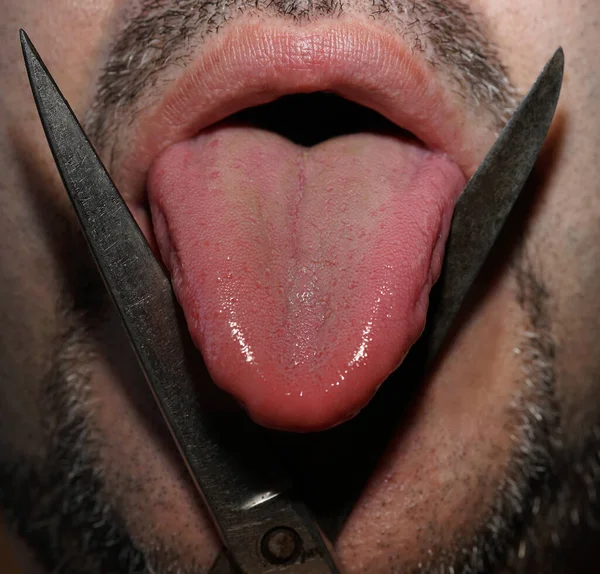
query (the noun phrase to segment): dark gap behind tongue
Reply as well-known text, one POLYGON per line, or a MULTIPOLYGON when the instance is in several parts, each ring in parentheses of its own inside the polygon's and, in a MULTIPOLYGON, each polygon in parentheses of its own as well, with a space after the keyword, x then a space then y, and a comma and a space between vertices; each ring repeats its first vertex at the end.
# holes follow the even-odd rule
POLYGON ((277 134, 301 146, 310 147, 339 136, 357 133, 393 134, 406 138, 415 138, 409 132, 398 127, 376 111, 328 92, 314 92, 316 93, 286 95, 270 103, 245 109, 227 118, 224 122, 231 124, 251 125, 277 134))

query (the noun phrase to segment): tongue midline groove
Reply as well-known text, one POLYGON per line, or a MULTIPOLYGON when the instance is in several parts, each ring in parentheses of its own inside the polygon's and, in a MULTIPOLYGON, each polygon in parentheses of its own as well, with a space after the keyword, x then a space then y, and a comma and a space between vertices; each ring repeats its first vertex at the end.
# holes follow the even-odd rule
POLYGON ((248 125, 278 134, 296 144, 306 147, 311 147, 333 138, 356 133, 372 133, 389 135, 419 141, 412 133, 399 127, 376 111, 331 93, 324 92, 285 95, 272 102, 242 110, 226 118, 222 123, 229 125, 248 125))

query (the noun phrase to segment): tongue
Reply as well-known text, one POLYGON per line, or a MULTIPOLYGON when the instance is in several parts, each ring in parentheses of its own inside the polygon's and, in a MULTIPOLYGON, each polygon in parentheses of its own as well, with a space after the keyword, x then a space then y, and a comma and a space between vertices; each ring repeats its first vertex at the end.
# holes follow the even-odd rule
POLYGON ((321 430, 350 418, 367 403, 383 380, 398 366, 424 327, 430 288, 438 276, 454 204, 466 181, 457 166, 444 156, 425 150, 414 142, 390 135, 360 134, 332 139, 311 148, 302 148, 273 133, 250 127, 222 126, 170 147, 156 160, 147 183, 156 238, 195 343, 201 351, 214 382, 241 402, 255 421, 269 427, 298 431, 321 430))

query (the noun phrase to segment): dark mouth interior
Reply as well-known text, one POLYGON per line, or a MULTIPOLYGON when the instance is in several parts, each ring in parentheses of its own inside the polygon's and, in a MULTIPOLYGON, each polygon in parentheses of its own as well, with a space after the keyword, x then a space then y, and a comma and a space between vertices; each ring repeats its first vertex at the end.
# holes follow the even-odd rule
POLYGON ((270 103, 243 110, 228 118, 227 123, 247 124, 276 133, 299 145, 309 147, 339 136, 357 133, 371 133, 392 134, 412 137, 410 133, 400 128, 375 111, 330 93, 319 92, 308 94, 296 94, 284 96, 270 103))

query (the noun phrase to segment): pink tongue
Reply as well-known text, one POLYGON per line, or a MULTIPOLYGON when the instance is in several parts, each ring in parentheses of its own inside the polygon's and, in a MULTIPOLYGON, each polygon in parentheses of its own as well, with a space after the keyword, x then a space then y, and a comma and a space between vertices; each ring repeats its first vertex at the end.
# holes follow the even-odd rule
POLYGON ((307 150, 274 134, 256 128, 224 126, 169 147, 154 164, 149 180, 149 196, 157 240, 193 337, 216 384, 243 402, 254 420, 267 426, 291 430, 316 430, 330 427, 352 416, 368 402, 382 381, 396 368, 424 328, 429 291, 440 270, 445 242, 455 200, 466 182, 457 166, 445 157, 394 136, 362 134, 333 139, 307 150))

